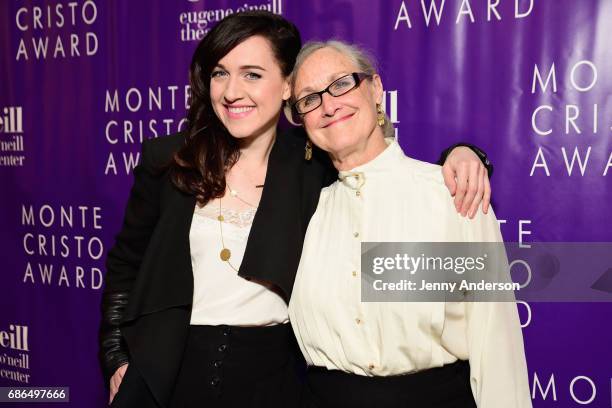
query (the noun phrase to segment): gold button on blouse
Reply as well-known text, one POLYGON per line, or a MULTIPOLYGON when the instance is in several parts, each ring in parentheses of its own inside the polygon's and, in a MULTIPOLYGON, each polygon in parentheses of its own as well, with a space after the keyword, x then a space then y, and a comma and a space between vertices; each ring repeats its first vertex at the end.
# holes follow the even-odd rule
POLYGON ((356 318, 355 320, 358 325, 362 323, 360 322, 362 322, 360 318, 356 318))
POLYGON ((354 238, 355 236, 356 238, 359 237, 359 232, 354 232, 353 236, 354 234, 354 238))
POLYGON ((352 276, 356 277, 357 276, 357 272, 356 271, 352 271, 352 276))

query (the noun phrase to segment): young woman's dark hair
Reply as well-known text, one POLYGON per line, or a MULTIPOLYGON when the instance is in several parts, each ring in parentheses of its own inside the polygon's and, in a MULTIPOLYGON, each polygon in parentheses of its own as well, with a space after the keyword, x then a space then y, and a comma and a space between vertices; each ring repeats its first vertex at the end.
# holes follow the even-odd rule
POLYGON ((203 206, 210 200, 223 196, 226 187, 225 174, 239 159, 239 149, 237 141, 232 137, 214 112, 210 97, 210 81, 212 70, 221 59, 240 43, 253 36, 261 36, 267 39, 284 76, 288 76, 292 70, 301 46, 301 40, 299 32, 295 25, 280 16, 264 11, 253 11, 236 13, 227 17, 212 29, 200 42, 194 54, 190 68, 191 101, 187 116, 187 126, 185 130, 185 145, 175 153, 172 161, 169 166, 171 179, 178 189, 186 193, 195 195, 199 205, 203 206))

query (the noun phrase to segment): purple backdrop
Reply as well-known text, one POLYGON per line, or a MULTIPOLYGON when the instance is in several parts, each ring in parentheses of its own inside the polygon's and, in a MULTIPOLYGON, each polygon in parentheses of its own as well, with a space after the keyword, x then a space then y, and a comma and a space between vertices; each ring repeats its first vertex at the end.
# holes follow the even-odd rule
MULTIPOLYGON (((142 139, 177 131, 186 110, 188 64, 198 39, 225 14, 253 7, 280 13, 297 24, 306 40, 336 37, 362 44, 378 58, 386 94, 385 103, 406 153, 433 162, 444 147, 459 139, 475 143, 487 151, 496 167, 493 179, 494 203, 506 241, 612 241, 608 200, 612 199, 608 171, 612 172, 612 47, 612 0, 455 0, 293 1, 289 0, 65 1, 21 1, 4 2, 0 7, 0 177, 2 196, 0 225, 0 386, 70 386, 71 407, 103 407, 107 398, 96 356, 100 298, 105 255, 119 229, 142 139), (27 331, 27 344, 19 345, 9 340, 27 331)), ((532 394, 535 407, 612 406, 611 304, 519 304, 524 329, 532 394)))

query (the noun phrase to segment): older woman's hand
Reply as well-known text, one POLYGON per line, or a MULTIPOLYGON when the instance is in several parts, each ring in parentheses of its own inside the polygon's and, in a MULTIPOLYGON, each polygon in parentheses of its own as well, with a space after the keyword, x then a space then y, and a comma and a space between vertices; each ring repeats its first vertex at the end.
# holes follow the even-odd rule
POLYGON ((124 364, 117 369, 110 380, 110 386, 109 405, 111 404, 115 396, 118 391, 124 376, 129 364, 124 364))
POLYGON ((491 191, 487 170, 478 157, 472 150, 464 146, 460 146, 453 149, 442 167, 442 171, 445 183, 451 194, 455 197, 454 201, 456 209, 464 216, 469 215, 470 219, 474 217, 481 201, 483 205, 483 211, 486 215, 490 203, 491 191))

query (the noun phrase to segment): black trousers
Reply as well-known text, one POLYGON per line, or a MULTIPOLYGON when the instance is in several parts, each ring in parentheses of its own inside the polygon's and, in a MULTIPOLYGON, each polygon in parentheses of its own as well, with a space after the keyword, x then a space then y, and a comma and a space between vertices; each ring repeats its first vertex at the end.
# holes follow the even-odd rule
POLYGON ((185 353, 170 407, 177 408, 205 407, 210 408, 217 407, 290 408, 299 406, 301 386, 298 375, 297 350, 293 334, 289 324, 266 327, 204 326, 191 326, 185 353))
POLYGON ((477 408, 472 395, 469 378, 469 363, 465 361, 459 361, 452 364, 411 374, 387 377, 370 377, 351 374, 336 370, 329 370, 318 367, 312 367, 308 369, 307 378, 302 405, 305 408, 338 408, 342 407, 365 408, 477 408))

